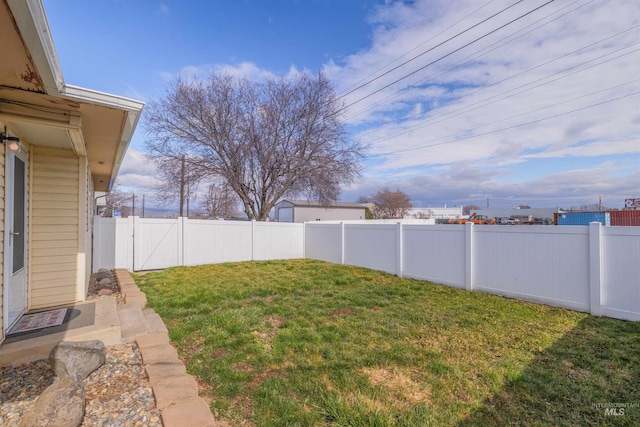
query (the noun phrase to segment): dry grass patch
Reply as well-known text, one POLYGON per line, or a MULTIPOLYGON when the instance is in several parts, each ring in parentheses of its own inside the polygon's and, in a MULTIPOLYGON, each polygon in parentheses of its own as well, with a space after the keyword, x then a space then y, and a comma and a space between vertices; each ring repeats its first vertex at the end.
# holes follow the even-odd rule
POLYGON ((389 391, 391 396, 393 396, 395 404, 401 407, 408 407, 407 403, 412 406, 418 403, 429 404, 431 392, 429 386, 415 381, 408 375, 397 368, 386 369, 384 368, 363 368, 362 371, 373 385, 383 387, 389 391))

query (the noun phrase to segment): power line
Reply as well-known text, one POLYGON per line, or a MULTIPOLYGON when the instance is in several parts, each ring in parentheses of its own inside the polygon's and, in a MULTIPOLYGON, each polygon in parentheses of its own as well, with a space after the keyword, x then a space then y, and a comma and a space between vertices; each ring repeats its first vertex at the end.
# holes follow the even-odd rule
MULTIPOLYGON (((364 77, 353 85, 359 85, 364 81, 394 63, 400 60, 412 52, 416 50, 432 40, 460 23, 495 1, 496 0, 490 0, 490 1, 457 21, 449 26, 405 53, 394 60, 381 67, 364 77)), ((344 97, 363 86, 353 88, 353 86, 345 94, 340 96, 339 98, 344 97)), ((426 51, 406 62, 405 63, 409 62, 428 52, 426 51)), ((393 71, 394 70, 390 70, 386 73, 393 71)), ((382 77, 381 75, 375 79, 382 77)), ((503 12, 501 10, 498 14, 503 12)), ((405 64, 401 64, 399 67, 405 64)))
MULTIPOLYGON (((570 4, 549 14, 513 33, 502 38, 494 43, 471 54, 453 63, 447 68, 441 72, 423 79, 419 84, 424 84, 429 80, 438 78, 451 70, 456 66, 464 66, 488 54, 517 40, 522 37, 547 25, 595 1, 591 0, 548 21, 504 43, 500 44, 499 43, 521 32, 525 29, 532 26, 557 13, 577 3, 582 0, 577 0, 570 4), (487 50, 493 46, 495 46, 493 49, 487 50), (465 62, 469 58, 474 58, 465 62)), ((403 93, 408 91, 411 88, 406 88, 397 93, 389 96, 372 105, 350 115, 345 120, 349 120, 378 106, 392 99, 400 97, 403 93)), ((607 39, 605 39, 595 43, 599 43, 607 39)))
MULTIPOLYGON (((593 68, 639 51, 640 49, 634 50, 600 62, 587 67, 545 82, 542 81, 597 60, 636 45, 640 44, 639 42, 633 44, 608 53, 560 71, 502 92, 467 105, 455 110, 410 126, 397 133, 373 139, 372 142, 404 134, 416 129, 420 129, 461 115, 509 98, 558 81, 593 68), (512 92, 528 86, 532 87, 513 93, 512 92), (543 82, 533 86, 530 85, 538 82, 543 82), (509 93, 511 94, 507 96, 499 97, 509 93), (491 102, 485 102, 493 99, 491 102)), ((490 87, 524 73, 524 71, 501 81, 469 93, 465 97, 477 93, 490 87)), ((379 128, 365 132, 360 137, 381 130, 379 128)), ((455 100, 461 100, 464 97, 460 97, 455 100)))
MULTIPOLYGON (((462 46, 448 53, 400 78, 384 86, 353 102, 342 108, 338 111, 341 111, 352 106, 397 83, 436 63, 449 56, 475 43, 523 18, 555 1, 556 0, 550 0, 542 5, 510 21, 462 46)), ((346 93, 341 98, 347 95, 346 93)))
MULTIPOLYGON (((502 119, 478 126, 473 129, 477 129, 486 126, 491 125, 513 119, 514 118, 527 115, 532 113, 553 107, 571 102, 594 95, 611 90, 634 83, 640 82, 640 79, 630 81, 614 86, 577 97, 567 100, 561 102, 557 102, 551 105, 544 107, 542 107, 512 116, 502 119)), ((373 141, 378 141, 378 140, 394 138, 409 132, 409 130, 395 134, 387 136, 376 139, 373 141)))
MULTIPOLYGON (((622 96, 575 109, 543 118, 503 128, 490 131, 465 137, 456 138, 452 140, 433 144, 424 145, 381 153, 364 156, 369 158, 376 157, 380 157, 427 148, 461 141, 471 139, 496 133, 502 132, 520 127, 538 123, 560 117, 591 108, 599 106, 636 95, 640 94, 640 91, 636 91, 622 96)), ((443 137, 435 139, 436 140, 450 137, 453 135, 448 135, 443 137)), ((474 128, 466 131, 472 131, 476 129, 474 128)))
POLYGON ((498 123, 504 122, 515 118, 525 116, 537 112, 541 111, 564 104, 570 103, 580 99, 585 98, 592 96, 615 89, 631 84, 635 83, 640 82, 640 79, 636 79, 631 81, 620 84, 604 89, 593 92, 583 95, 567 100, 558 103, 558 102, 546 106, 531 110, 498 120, 488 123, 483 124, 475 127, 473 130, 476 130, 490 125, 494 125, 498 123))

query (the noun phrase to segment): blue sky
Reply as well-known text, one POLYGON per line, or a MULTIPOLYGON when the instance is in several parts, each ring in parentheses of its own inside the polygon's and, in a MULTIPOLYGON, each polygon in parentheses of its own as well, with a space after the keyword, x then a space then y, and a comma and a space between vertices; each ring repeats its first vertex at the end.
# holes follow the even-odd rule
MULTIPOLYGON (((622 207, 625 198, 640 197, 640 12, 636 0, 532 0, 426 0, 404 1, 345 0, 228 0, 208 1, 42 0, 67 83, 147 101, 162 96, 168 83, 182 73, 205 76, 213 70, 254 77, 302 70, 325 71, 348 107, 344 116, 351 136, 371 146, 360 180, 343 189, 342 200, 351 201, 385 187, 406 191, 416 207, 473 204, 507 208, 523 204, 539 207, 567 207, 597 203, 600 196, 607 207, 622 207)), ((144 195, 153 204, 155 173, 144 157, 145 128, 141 121, 117 180, 122 189, 144 195)))

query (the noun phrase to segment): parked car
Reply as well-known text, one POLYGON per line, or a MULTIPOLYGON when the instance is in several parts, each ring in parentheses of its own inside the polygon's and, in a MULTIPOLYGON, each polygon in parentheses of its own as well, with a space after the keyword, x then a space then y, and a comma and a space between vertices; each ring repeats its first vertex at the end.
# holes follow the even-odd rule
POLYGON ((514 225, 518 224, 518 220, 511 218, 504 217, 500 219, 500 224, 503 225, 514 225))

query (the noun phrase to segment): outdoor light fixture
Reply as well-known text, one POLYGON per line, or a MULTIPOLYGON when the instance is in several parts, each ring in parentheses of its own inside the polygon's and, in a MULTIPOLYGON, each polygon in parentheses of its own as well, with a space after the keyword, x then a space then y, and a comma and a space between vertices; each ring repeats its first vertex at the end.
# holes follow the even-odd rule
POLYGON ((5 128, 5 133, 0 133, 0 143, 4 144, 8 142, 8 149, 15 152, 19 150, 20 146, 20 139, 17 137, 13 136, 9 136, 6 134, 6 130, 5 128))

